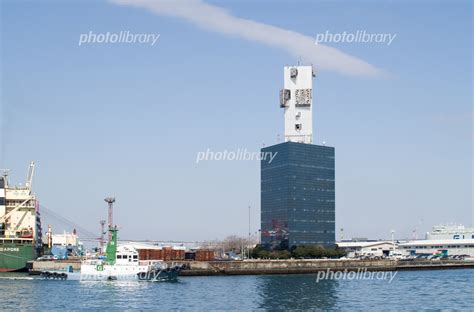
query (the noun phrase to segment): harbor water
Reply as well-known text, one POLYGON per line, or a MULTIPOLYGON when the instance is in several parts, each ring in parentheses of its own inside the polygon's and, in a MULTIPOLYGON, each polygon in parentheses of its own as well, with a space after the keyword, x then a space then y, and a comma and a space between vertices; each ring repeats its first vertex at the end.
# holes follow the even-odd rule
POLYGON ((197 311, 212 310, 250 311, 327 310, 416 310, 424 309, 433 310, 474 310, 474 296, 471 288, 474 283, 474 269, 459 269, 457 270, 429 270, 397 272, 391 283, 387 280, 317 280, 317 275, 275 275, 243 276, 181 277, 178 282, 169 283, 151 282, 91 282, 42 280, 20 273, 12 274, 4 273, 0 274, 0 294, 1 310, 46 311, 66 310, 83 311, 97 310, 106 311, 129 310, 133 309, 162 311, 175 310, 197 311))

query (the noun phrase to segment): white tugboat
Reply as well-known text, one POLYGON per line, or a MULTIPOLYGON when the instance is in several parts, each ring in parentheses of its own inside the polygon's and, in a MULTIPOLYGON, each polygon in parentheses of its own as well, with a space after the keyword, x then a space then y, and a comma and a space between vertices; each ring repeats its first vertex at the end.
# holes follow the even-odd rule
POLYGON ((111 233, 111 239, 107 246, 105 259, 93 259, 82 261, 80 273, 67 269, 63 271, 52 271, 42 272, 41 277, 48 279, 63 279, 87 281, 127 280, 154 281, 175 281, 183 267, 179 265, 168 267, 166 263, 162 260, 144 261, 140 261, 138 251, 132 246, 117 246, 117 227, 108 229, 111 233))

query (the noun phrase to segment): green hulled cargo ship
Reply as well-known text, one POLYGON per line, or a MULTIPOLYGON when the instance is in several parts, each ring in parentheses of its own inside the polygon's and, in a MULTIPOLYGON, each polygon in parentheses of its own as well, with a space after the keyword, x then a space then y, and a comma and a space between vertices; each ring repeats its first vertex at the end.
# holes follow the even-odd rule
POLYGON ((42 248, 41 231, 41 225, 38 202, 35 196, 32 192, 32 182, 34 171, 34 163, 32 162, 29 168, 26 182, 24 186, 10 186, 8 179, 8 171, 5 171, 0 178, 0 272, 16 271, 25 269, 28 261, 33 260, 37 258, 42 248))

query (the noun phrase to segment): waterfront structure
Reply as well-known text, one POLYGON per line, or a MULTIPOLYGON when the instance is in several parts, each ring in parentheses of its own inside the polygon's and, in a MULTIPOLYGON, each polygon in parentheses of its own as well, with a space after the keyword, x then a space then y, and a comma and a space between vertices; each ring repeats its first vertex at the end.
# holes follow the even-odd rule
POLYGON ((347 257, 351 258, 361 256, 379 257, 392 255, 397 249, 398 244, 391 241, 345 241, 341 242, 337 242, 337 246, 347 252, 347 257))
POLYGON ((0 178, 0 272, 20 270, 26 268, 26 262, 31 260, 36 259, 42 248, 41 229, 41 225, 39 209, 39 204, 34 193, 32 191, 32 184, 35 166, 33 162, 30 163, 26 182, 24 186, 14 186, 9 184, 7 169, 0 178))
POLYGON ((334 246, 335 240, 335 148, 327 146, 313 145, 312 120, 312 82, 314 75, 313 66, 285 66, 284 71, 284 87, 280 92, 280 105, 284 110, 285 142, 261 149, 262 155, 276 155, 271 161, 267 158, 262 158, 261 163, 261 240, 263 245, 272 248, 288 248, 301 245, 311 245, 334 246))
POLYGON ((73 233, 53 234, 51 236, 51 254, 59 259, 65 259, 69 256, 82 256, 84 253, 84 247, 82 242, 80 242, 79 237, 74 229, 73 233))
POLYGON ((403 243, 400 243, 398 247, 404 254, 415 256, 416 255, 433 255, 456 256, 465 256, 474 257, 474 239, 432 239, 430 240, 416 240, 403 243))
POLYGON ((344 249, 347 253, 347 257, 368 256, 388 256, 393 254, 407 256, 467 256, 474 257, 474 233, 473 229, 464 227, 463 225, 438 225, 432 227, 432 231, 427 233, 425 240, 393 241, 371 241, 367 240, 363 241, 358 241, 354 239, 351 241, 342 241, 337 243, 338 247, 344 249))
POLYGON ((474 228, 467 228, 463 225, 456 225, 450 224, 448 225, 441 225, 433 226, 431 232, 426 233, 426 240, 441 239, 474 239, 474 228))

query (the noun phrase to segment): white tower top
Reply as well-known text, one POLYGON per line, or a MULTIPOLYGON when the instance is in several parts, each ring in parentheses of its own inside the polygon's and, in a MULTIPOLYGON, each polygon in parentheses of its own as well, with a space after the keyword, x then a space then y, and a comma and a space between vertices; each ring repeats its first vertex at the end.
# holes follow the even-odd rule
POLYGON ((313 140, 312 135, 312 80, 315 75, 312 66, 284 66, 284 87, 280 92, 280 107, 284 108, 285 130, 285 142, 289 141, 303 143, 311 144, 313 140))

